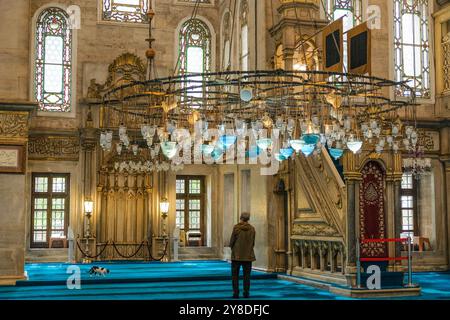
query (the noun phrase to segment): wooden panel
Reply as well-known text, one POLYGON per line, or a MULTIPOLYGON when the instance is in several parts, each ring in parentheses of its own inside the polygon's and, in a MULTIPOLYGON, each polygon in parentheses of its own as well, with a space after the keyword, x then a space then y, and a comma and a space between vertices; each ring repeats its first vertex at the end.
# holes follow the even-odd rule
POLYGON ((323 30, 323 56, 322 58, 324 71, 335 72, 342 72, 343 66, 343 22, 342 17, 329 25, 323 30))
POLYGON ((358 74, 371 74, 371 31, 368 27, 366 22, 365 22, 352 29, 347 33, 348 37, 348 43, 347 41, 348 51, 348 65, 349 73, 358 74))

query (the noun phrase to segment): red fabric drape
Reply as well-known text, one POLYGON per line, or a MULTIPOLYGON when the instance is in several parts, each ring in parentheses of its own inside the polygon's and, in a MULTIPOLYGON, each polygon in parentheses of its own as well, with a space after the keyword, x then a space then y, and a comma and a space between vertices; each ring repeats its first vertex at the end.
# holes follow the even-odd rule
MULTIPOLYGON (((384 239, 386 236, 386 231, 384 205, 385 183, 385 174, 383 169, 379 163, 372 161, 366 164, 362 171, 362 182, 360 188, 359 200, 360 210, 360 236, 361 240, 366 239, 384 239)), ((361 257, 387 257, 387 247, 386 243, 365 243, 361 245, 361 257)))

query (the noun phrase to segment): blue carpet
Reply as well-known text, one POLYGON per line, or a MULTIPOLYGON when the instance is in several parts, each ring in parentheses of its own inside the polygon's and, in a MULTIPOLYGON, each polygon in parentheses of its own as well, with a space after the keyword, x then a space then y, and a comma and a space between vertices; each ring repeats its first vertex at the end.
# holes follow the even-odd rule
MULTIPOLYGON (((185 262, 165 263, 154 262, 148 263, 131 262, 123 263, 96 263, 92 264, 107 267, 111 273, 105 277, 90 277, 87 272, 92 265, 78 265, 81 270, 81 290, 69 290, 66 286, 68 264, 59 263, 39 264, 27 264, 25 268, 29 277, 29 281, 19 281, 16 286, 0 287, 0 300, 132 300, 137 299, 141 300, 212 299, 229 299, 232 292, 230 277, 230 264, 222 261, 183 261, 185 262)), ((348 300, 348 298, 335 295, 327 291, 283 280, 277 279, 275 274, 252 271, 251 297, 255 299, 268 300, 348 300)), ((441 299, 450 300, 450 273, 422 273, 414 275, 414 282, 421 284, 423 294, 419 297, 412 297, 407 299, 441 299)))

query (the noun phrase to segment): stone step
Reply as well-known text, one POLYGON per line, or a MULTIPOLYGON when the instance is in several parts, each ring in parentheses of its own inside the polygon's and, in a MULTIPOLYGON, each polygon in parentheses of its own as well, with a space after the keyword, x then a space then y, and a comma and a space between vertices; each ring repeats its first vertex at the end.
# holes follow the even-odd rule
POLYGON ((205 247, 183 247, 179 248, 179 254, 178 256, 180 260, 214 260, 218 259, 218 256, 215 248, 205 247))
POLYGON ((207 247, 179 247, 178 251, 180 255, 181 254, 214 254, 216 253, 216 249, 215 248, 207 247))
POLYGON ((68 249, 33 249, 26 252, 26 256, 25 258, 26 262, 34 263, 49 262, 68 262, 68 249))

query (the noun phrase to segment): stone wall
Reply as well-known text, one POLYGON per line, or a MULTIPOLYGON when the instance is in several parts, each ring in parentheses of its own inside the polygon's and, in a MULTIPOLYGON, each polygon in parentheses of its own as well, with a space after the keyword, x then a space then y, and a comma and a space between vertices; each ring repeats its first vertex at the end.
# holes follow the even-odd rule
POLYGON ((0 4, 0 91, 0 100, 28 100, 29 64, 29 0, 17 0, 13 1, 1 1, 0 4))

